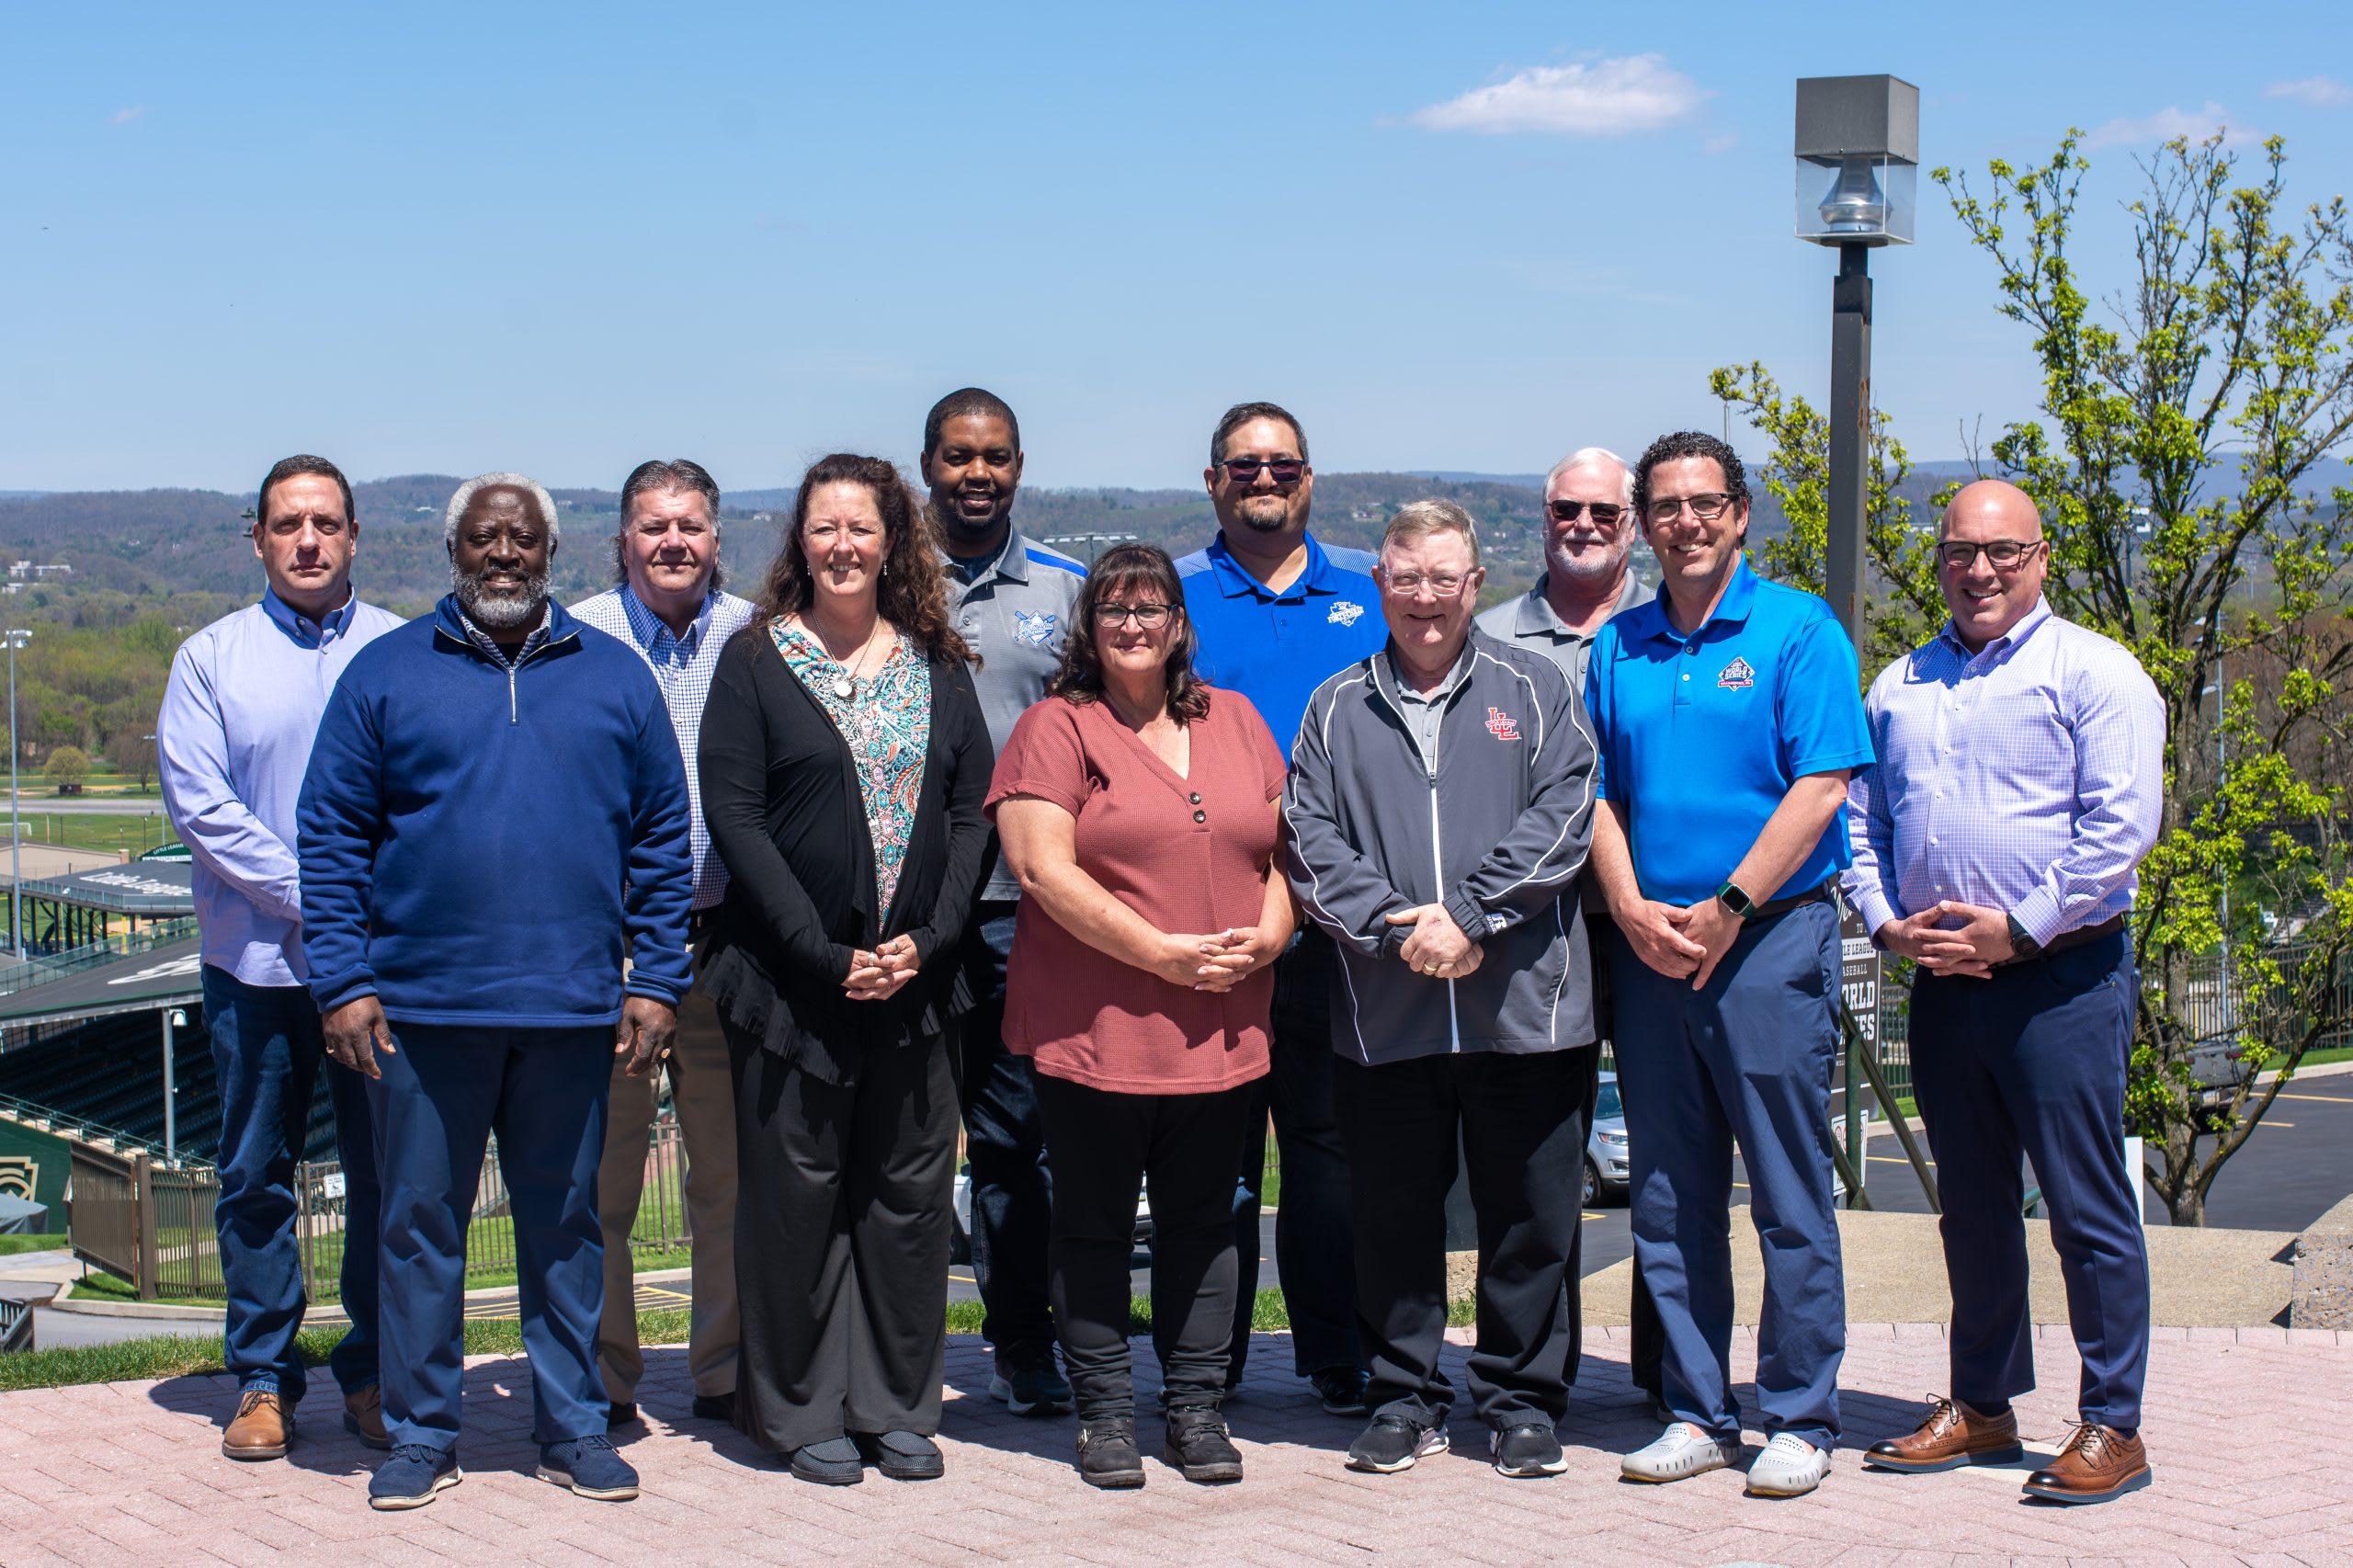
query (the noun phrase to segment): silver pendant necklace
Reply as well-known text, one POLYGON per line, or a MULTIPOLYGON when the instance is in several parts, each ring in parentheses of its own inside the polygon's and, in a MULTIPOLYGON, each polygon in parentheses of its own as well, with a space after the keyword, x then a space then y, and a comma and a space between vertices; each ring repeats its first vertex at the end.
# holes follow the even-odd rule
POLYGON ((872 646, 871 633, 868 642, 862 645, 850 662, 843 666, 842 673, 833 681, 832 689, 836 698, 846 702, 854 699, 858 688, 858 669, 864 665, 872 646))

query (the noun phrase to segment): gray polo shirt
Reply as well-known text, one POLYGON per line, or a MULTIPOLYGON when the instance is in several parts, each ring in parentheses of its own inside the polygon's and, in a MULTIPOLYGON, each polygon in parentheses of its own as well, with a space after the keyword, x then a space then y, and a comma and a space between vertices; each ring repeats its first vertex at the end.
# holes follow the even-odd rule
MULTIPOLYGON (((951 568, 945 576, 950 611, 956 629, 983 662, 975 675, 977 691, 995 751, 1002 752, 1020 714, 1043 696, 1046 683, 1057 668, 1087 570, 1079 561, 1026 539, 1017 528, 1011 531, 998 559, 968 585, 951 568)), ((981 896, 987 901, 1012 901, 1019 897, 1019 884, 999 858, 991 867, 981 896)))
POLYGON ((1444 713, 1449 700, 1467 676, 1472 662, 1472 651, 1467 642, 1451 669, 1437 687, 1426 694, 1416 690, 1395 658, 1393 648, 1388 652, 1399 698, 1404 706, 1404 714, 1427 772, 1435 772, 1444 713))
MULTIPOLYGON (((1491 607, 1477 617, 1478 628, 1500 641, 1519 642, 1543 653, 1566 674, 1581 698, 1584 691, 1591 639, 1574 631, 1563 622, 1545 597, 1549 573, 1526 596, 1491 607)), ((1644 601, 1649 596, 1630 568, 1620 595, 1611 612, 1613 617, 1644 601)))

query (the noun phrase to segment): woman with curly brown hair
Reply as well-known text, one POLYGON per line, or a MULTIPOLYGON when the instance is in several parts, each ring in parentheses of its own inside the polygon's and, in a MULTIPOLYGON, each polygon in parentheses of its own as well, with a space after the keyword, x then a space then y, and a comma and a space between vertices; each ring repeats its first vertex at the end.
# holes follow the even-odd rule
POLYGON ((869 1462, 898 1480, 938 1477, 947 1266, 958 1102, 943 1037, 968 1001, 951 957, 975 896, 988 827, 982 812, 993 756, 964 643, 949 623, 931 526, 893 467, 884 460, 836 453, 805 474, 753 623, 731 641, 715 671, 699 748, 706 820, 731 881, 707 950, 705 980, 728 1037, 735 1081, 739 1171, 736 1242, 743 1342, 734 1420, 740 1428, 812 1483, 856 1483, 869 1462))

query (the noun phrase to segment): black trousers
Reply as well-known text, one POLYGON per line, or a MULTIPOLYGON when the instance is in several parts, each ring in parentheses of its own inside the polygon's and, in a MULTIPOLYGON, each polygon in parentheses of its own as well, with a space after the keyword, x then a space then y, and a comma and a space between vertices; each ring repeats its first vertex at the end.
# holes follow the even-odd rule
POLYGON ((959 1102, 946 1049, 937 1040, 867 1052, 854 1085, 830 1085, 761 1048, 757 1036, 726 1026, 734 1075, 739 1165, 735 1231, 742 1338, 735 1417, 740 1430, 778 1454, 851 1432, 938 1432, 942 1400, 946 1290, 959 1102))
POLYGON ((984 1308, 983 1335, 998 1351, 1044 1351, 1056 1338, 1048 1299, 1048 1252, 1051 1192, 1033 1074, 1029 1059, 1011 1053, 1002 1040, 1006 970, 1018 906, 1011 902, 978 903, 962 938, 960 959, 973 994, 973 1006, 957 1021, 954 1050, 970 1176, 970 1240, 972 1274, 984 1308))
POLYGON ((1335 1097, 1350 1161, 1358 1300, 1371 1367, 1370 1403, 1381 1411, 1432 1425, 1444 1421, 1454 1390, 1438 1366, 1446 1323, 1445 1201, 1462 1150, 1478 1233, 1477 1341, 1467 1368, 1475 1409, 1492 1426, 1557 1420, 1566 1412, 1570 1349, 1580 1304, 1574 1257, 1581 1210, 1587 1083, 1594 1069, 1591 1047, 1524 1055, 1476 1052, 1366 1066, 1336 1056, 1335 1097))
POLYGON ((1137 1095, 1099 1090, 1040 1073, 1034 1078, 1046 1131, 1053 1198, 1049 1268, 1053 1312, 1080 1420, 1133 1415, 1129 1336, 1130 1269, 1138 1188, 1147 1183, 1154 1223, 1152 1282, 1154 1333, 1172 1409, 1217 1408, 1223 1396, 1236 1290, 1236 1250, 1231 1213, 1234 1170, 1248 1118, 1260 1104, 1256 1084, 1199 1095, 1137 1095))

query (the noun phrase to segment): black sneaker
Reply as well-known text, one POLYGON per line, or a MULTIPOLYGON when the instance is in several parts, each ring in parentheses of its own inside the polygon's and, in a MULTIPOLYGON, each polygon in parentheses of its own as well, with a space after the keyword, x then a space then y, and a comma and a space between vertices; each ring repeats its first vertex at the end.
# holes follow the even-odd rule
POLYGON ((863 1460, 857 1445, 846 1437, 836 1437, 793 1449, 789 1458, 789 1469, 795 1477, 813 1483, 828 1485, 858 1484, 863 1479, 863 1460))
POLYGON ((369 1507, 380 1510, 413 1509, 431 1503, 439 1491, 461 1483, 463 1476, 452 1451, 420 1444, 409 1444, 393 1448, 392 1455, 371 1477, 368 1490, 369 1507))
POLYGON ((1310 1380, 1325 1411, 1336 1415, 1360 1416, 1370 1413, 1367 1398, 1368 1379, 1365 1373, 1354 1368, 1338 1367, 1321 1369, 1312 1374, 1310 1380))
POLYGON ((874 1434, 850 1434, 863 1461, 874 1465, 884 1477, 898 1480, 929 1480, 944 1476, 944 1455, 932 1439, 905 1430, 874 1434))
POLYGON ((1164 1460, 1188 1481, 1204 1483, 1235 1483, 1243 1478, 1243 1458, 1231 1440, 1225 1423, 1215 1410, 1195 1408, 1171 1411, 1167 1418, 1164 1460))
POLYGON ((1125 1489, 1142 1487, 1146 1481, 1131 1418, 1108 1417, 1084 1423, 1077 1438, 1077 1465, 1082 1481, 1102 1489, 1125 1489))
POLYGON ((1515 1478, 1538 1478, 1560 1474, 1566 1469, 1566 1459, 1551 1423, 1529 1422, 1499 1428, 1491 1434, 1491 1451, 1494 1468, 1504 1476, 1515 1478))
POLYGON ((1410 1468, 1421 1458, 1447 1451, 1450 1444, 1443 1427, 1427 1426, 1402 1415, 1383 1415, 1376 1418, 1350 1448, 1346 1461, 1349 1469, 1376 1473, 1394 1473, 1410 1468))
POLYGON ((717 1395, 695 1395, 692 1403, 692 1414, 695 1418, 714 1421, 733 1425, 734 1412, 734 1393, 717 1395))
POLYGON ((597 1433, 585 1437, 544 1446, 536 1472, 537 1478, 565 1487, 577 1495, 599 1501, 627 1501, 639 1496, 639 1476, 632 1467, 621 1459, 608 1437, 597 1433))
POLYGON ((990 1390, 992 1397, 1006 1403, 1010 1413, 1017 1416, 1063 1414, 1069 1410, 1074 1395, 1070 1385, 1058 1368, 1051 1346, 1018 1346, 996 1353, 990 1390))

